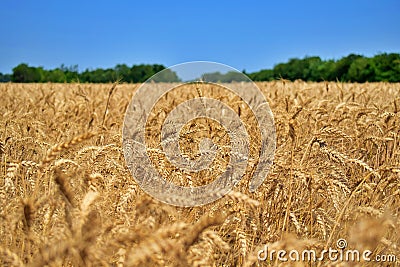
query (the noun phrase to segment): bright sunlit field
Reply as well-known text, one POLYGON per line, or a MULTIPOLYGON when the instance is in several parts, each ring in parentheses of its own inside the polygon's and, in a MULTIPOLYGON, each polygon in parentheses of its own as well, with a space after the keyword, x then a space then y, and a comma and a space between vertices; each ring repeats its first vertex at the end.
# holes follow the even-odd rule
MULTIPOLYGON (((274 116, 277 138, 277 144, 273 167, 262 186, 254 194, 248 191, 249 174, 228 195, 206 206, 187 208, 171 206, 159 202, 141 190, 126 167, 122 145, 122 131, 125 110, 139 84, 0 84, 1 99, 0 103, 0 266, 282 266, 311 266, 309 261, 279 261, 276 255, 263 261, 258 259, 259 251, 267 245, 270 251, 313 249, 318 252, 328 248, 337 249, 337 240, 346 239, 348 249, 373 252, 369 257, 374 260, 376 255, 400 258, 400 84, 378 83, 355 84, 290 82, 283 80, 257 84, 267 99, 274 116)), ((176 175, 172 165, 163 158, 152 155, 153 162, 165 177, 186 186, 195 186, 209 182, 210 176, 197 175, 182 177, 176 175)), ((315 266, 375 266, 377 262, 345 262, 326 259, 311 263, 315 266)), ((187 133, 204 131, 213 136, 213 130, 218 131, 218 127, 207 120, 199 120, 193 126, 184 128, 187 133)), ((181 138, 191 138, 194 149, 203 135, 192 135, 183 133, 181 138)), ((238 99, 216 93, 214 98, 225 97, 227 102, 237 103, 238 99)), ((257 128, 249 127, 249 136, 257 136, 257 128)), ((168 114, 172 106, 158 105, 168 114)), ((222 160, 217 162, 215 169, 226 167, 222 160)), ((155 131, 149 131, 149 139, 160 135, 155 131)), ((188 153, 195 150, 188 146, 188 153)))

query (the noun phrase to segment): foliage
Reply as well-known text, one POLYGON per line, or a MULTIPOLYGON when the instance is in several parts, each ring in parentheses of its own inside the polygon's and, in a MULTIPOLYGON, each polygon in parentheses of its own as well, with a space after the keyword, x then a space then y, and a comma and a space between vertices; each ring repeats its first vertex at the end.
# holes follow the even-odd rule
POLYGON ((351 54, 338 60, 323 60, 319 57, 306 57, 302 59, 292 58, 286 63, 282 63, 275 65, 273 69, 268 69, 248 74, 250 78, 256 81, 270 81, 276 79, 298 80, 311 81, 332 81, 361 82, 378 82, 382 81, 391 82, 400 82, 400 54, 390 53, 392 54, 383 53, 370 58, 355 54, 351 54))
POLYGON ((228 72, 224 74, 220 73, 221 72, 207 73, 203 74, 202 79, 203 80, 209 82, 234 82, 247 81, 247 80, 243 74, 237 72, 231 71, 228 72))
POLYGON ((27 64, 23 63, 13 69, 12 80, 14 82, 19 82, 23 83, 28 82, 42 82, 43 80, 43 73, 44 71, 42 67, 34 68, 36 67, 29 67, 27 64))
MULTIPOLYGON (((49 82, 60 83, 80 82, 87 83, 107 83, 119 80, 123 82, 136 83, 142 83, 155 74, 166 69, 163 65, 156 64, 152 65, 147 65, 143 64, 130 67, 124 64, 117 65, 113 68, 104 69, 100 68, 93 70, 87 69, 79 74, 78 70, 78 66, 76 65, 69 67, 62 65, 58 68, 51 70, 46 70, 41 67, 32 67, 25 63, 22 63, 14 68, 12 75, 6 75, 0 74, 0 82, 5 82, 10 81, 21 83, 49 82)), ((174 82, 179 81, 178 75, 167 69, 160 78, 160 82, 174 82)))
POLYGON ((11 75, 7 74, 4 74, 0 72, 0 82, 7 82, 11 81, 11 75))
MULTIPOLYGON (((255 72, 247 74, 253 81, 270 81, 278 79, 313 81, 369 82, 400 82, 400 54, 396 53, 383 53, 372 57, 365 57, 361 55, 352 54, 337 60, 322 60, 319 56, 307 57, 302 59, 294 58, 285 63, 280 63, 276 65, 271 69, 265 69, 255 72)), ((0 82, 18 82, 22 83, 33 82, 53 82, 58 83, 67 82, 102 83, 114 82, 118 80, 122 82, 133 83, 142 83, 155 74, 166 69, 163 65, 157 64, 146 64, 134 65, 130 67, 125 64, 119 64, 112 68, 105 69, 99 68, 93 70, 87 69, 82 72, 78 72, 78 66, 76 65, 69 67, 62 65, 58 68, 51 70, 46 70, 42 67, 33 67, 23 63, 14 68, 12 74, 0 74, 0 82)), ((243 76, 234 72, 230 72, 223 74, 218 72, 204 74, 202 79, 212 82, 222 82, 243 81, 243 76)), ((179 78, 176 74, 167 70, 158 78, 160 82, 178 82, 179 78)))

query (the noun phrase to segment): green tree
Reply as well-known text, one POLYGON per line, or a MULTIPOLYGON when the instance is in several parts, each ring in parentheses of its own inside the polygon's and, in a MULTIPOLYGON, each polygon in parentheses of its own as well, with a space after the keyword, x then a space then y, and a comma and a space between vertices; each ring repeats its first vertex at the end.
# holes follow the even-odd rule
POLYGON ((247 75, 243 75, 243 73, 239 73, 234 71, 230 71, 228 72, 223 74, 219 72, 207 73, 203 74, 201 78, 203 80, 209 82, 221 82, 226 83, 235 82, 248 81, 247 75))
POLYGON ((274 74, 273 70, 269 69, 263 69, 265 70, 261 70, 261 71, 248 74, 249 78, 254 81, 270 81, 274 80, 274 74))
POLYGON ((377 55, 372 59, 376 67, 376 81, 377 81, 400 82, 400 54, 396 54, 392 53, 390 54, 385 53, 377 55))
POLYGON ((302 60, 303 62, 303 75, 302 79, 304 80, 317 81, 321 81, 320 73, 318 73, 319 66, 320 67, 323 63, 323 62, 320 57, 314 56, 316 57, 307 57, 302 60))
POLYGON ((80 79, 78 71, 78 65, 73 65, 69 67, 66 67, 63 63, 60 68, 64 73, 65 75, 67 83, 68 82, 76 82, 80 81, 80 79))
POLYGON ((275 66, 273 70, 274 76, 276 78, 280 78, 280 77, 291 80, 301 79, 302 80, 316 80, 320 79, 319 74, 315 72, 322 63, 320 57, 307 57, 300 59, 294 58, 290 59, 288 63, 282 63, 275 66))
POLYGON ((290 80, 302 79, 303 78, 303 74, 304 66, 302 66, 302 63, 300 59, 295 58, 291 58, 288 63, 282 63, 278 64, 273 68, 274 74, 275 77, 278 78, 282 77, 282 78, 290 80))
POLYGON ((13 73, 11 77, 12 81, 15 82, 27 83, 30 82, 43 82, 44 80, 44 72, 42 67, 34 68, 36 67, 29 67, 27 64, 23 63, 16 66, 18 67, 13 68, 13 73))
POLYGON ((243 73, 241 73, 233 71, 230 71, 226 73, 222 76, 221 82, 225 82, 228 83, 233 82, 237 82, 248 81, 247 75, 243 75, 243 73))
POLYGON ((169 69, 163 69, 153 80, 156 82, 179 82, 181 81, 177 75, 176 72, 174 72, 169 69))
POLYGON ((130 79, 134 82, 144 82, 152 76, 158 72, 164 69, 165 69, 165 67, 161 65, 156 64, 154 65, 148 65, 143 64, 139 65, 135 65, 131 68, 130 75, 130 79))
POLYGON ((375 67, 371 59, 362 57, 360 57, 353 61, 348 71, 347 76, 347 81, 356 82, 370 82, 375 81, 375 67))
POLYGON ((198 79, 201 79, 202 81, 211 82, 220 82, 222 78, 222 74, 221 73, 217 71, 218 72, 206 73, 202 74, 198 79))
POLYGON ((11 75, 7 74, 4 74, 0 73, 0 83, 9 82, 11 81, 11 75))
POLYGON ((352 63, 357 59, 362 58, 362 56, 361 55, 351 54, 346 57, 343 58, 336 62, 334 71, 336 75, 336 78, 341 81, 348 81, 348 72, 352 63))
POLYGON ((315 73, 314 76, 316 79, 317 77, 316 81, 335 81, 337 78, 336 71, 335 73, 336 64, 334 60, 326 60, 328 61, 324 61, 317 67, 316 71, 316 75, 315 73), (317 76, 318 77, 320 78, 318 80, 317 76))
POLYGON ((50 70, 46 72, 45 81, 50 82, 59 83, 66 82, 66 76, 64 72, 59 68, 52 70, 50 70))
POLYGON ((122 82, 133 82, 133 80, 131 78, 130 72, 130 68, 125 64, 117 64, 114 69, 119 80, 120 78, 122 82))

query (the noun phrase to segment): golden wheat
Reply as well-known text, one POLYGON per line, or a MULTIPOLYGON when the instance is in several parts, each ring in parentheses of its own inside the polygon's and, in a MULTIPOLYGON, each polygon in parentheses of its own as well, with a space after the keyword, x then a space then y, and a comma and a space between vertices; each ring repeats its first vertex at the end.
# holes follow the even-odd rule
MULTIPOLYGON (((230 141, 224 128, 211 120, 197 119, 182 128, 180 144, 186 158, 193 159, 199 155, 199 141, 206 136, 219 146, 212 168, 197 173, 181 172, 168 161, 160 144, 160 126, 172 108, 191 97, 209 97, 223 101, 239 114, 250 136, 249 163, 243 180, 226 196, 206 206, 187 208, 169 206, 152 198, 142 191, 129 172, 123 156, 121 134, 126 107, 138 85, 122 84, 1 84, 0 153, 0 266, 309 266, 318 263, 300 262, 258 261, 258 251, 268 245, 269 249, 313 249, 336 248, 336 239, 347 239, 349 249, 371 250, 374 254, 395 255, 400 261, 400 119, 398 107, 400 84, 374 83, 360 84, 291 82, 282 80, 258 84, 268 101, 273 112, 277 131, 277 145, 273 167, 263 185, 254 193, 248 192, 248 184, 258 160, 257 153, 260 148, 260 137, 253 114, 240 98, 219 88, 212 90, 199 82, 192 91, 180 89, 170 93, 156 105, 147 125, 148 154, 158 170, 167 179, 182 186, 197 186, 209 183, 224 171, 230 158, 230 141)), ((346 262, 324 260, 318 264, 325 266, 345 266, 346 262)), ((374 262, 358 262, 354 266, 373 266, 374 262)))

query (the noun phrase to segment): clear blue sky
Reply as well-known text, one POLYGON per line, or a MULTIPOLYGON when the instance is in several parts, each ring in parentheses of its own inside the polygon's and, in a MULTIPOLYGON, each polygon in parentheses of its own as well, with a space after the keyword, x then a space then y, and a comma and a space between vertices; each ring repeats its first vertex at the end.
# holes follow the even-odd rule
POLYGON ((47 69, 58 67, 63 63, 68 66, 78 64, 80 72, 87 68, 112 67, 119 63, 133 64, 148 63, 157 63, 169 66, 187 61, 200 60, 214 61, 230 65, 237 69, 250 72, 272 67, 277 63, 286 61, 290 58, 317 55, 324 59, 339 58, 353 52, 368 56, 372 56, 380 52, 400 52, 400 0, 382 0, 288 1, 207 1, 127 1, 87 1, 1 0, 0 5, 0 73, 11 73, 12 68, 23 62, 33 66, 42 66, 47 69))

